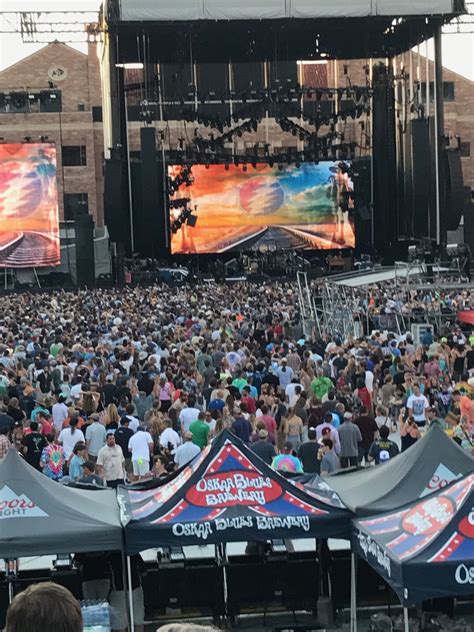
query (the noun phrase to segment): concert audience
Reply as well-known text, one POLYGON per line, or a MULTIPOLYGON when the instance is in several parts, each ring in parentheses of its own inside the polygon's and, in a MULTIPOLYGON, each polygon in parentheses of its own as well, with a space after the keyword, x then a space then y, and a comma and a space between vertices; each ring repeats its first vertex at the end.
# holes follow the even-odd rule
MULTIPOLYGON (((229 285, 219 284, 174 287, 160 286, 68 292, 11 295, 8 309, 0 317, 0 380, 2 387, 0 418, 0 459, 13 445, 29 463, 56 481, 68 473, 70 479, 105 479, 108 485, 161 475, 194 459, 224 427, 232 431, 264 461, 281 471, 332 473, 341 467, 382 462, 387 454, 396 459, 395 445, 408 450, 432 422, 440 424, 466 450, 473 451, 474 405, 471 396, 474 385, 474 339, 456 326, 439 325, 439 334, 424 335, 420 341, 390 326, 396 317, 409 325, 415 318, 430 319, 436 309, 448 312, 471 307, 472 297, 466 289, 451 292, 415 291, 408 297, 391 284, 363 288, 354 307, 354 318, 367 327, 364 336, 345 339, 340 331, 320 337, 316 328, 304 335, 298 293, 291 282, 229 285)), ((316 281, 312 288, 317 296, 321 286, 316 281)))

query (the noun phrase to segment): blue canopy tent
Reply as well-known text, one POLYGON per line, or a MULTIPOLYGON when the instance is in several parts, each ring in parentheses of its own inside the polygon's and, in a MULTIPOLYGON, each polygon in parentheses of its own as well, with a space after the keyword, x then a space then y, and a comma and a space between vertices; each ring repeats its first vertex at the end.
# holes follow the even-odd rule
MULTIPOLYGON (((119 488, 118 497, 125 534, 126 552, 131 555, 152 547, 215 544, 218 548, 218 559, 226 560, 225 544, 229 542, 306 538, 349 538, 351 514, 347 509, 333 506, 313 497, 273 470, 234 435, 224 430, 195 460, 183 469, 179 475, 166 485, 144 490, 135 490, 124 487, 119 488)), ((227 603, 227 588, 226 567, 223 563, 224 603, 227 603)))
POLYGON ((155 545, 190 545, 239 541, 255 541, 267 538, 305 538, 349 537, 351 512, 343 508, 333 506, 308 494, 273 470, 229 431, 224 431, 214 441, 193 463, 184 468, 180 475, 166 485, 152 489, 137 491, 122 487, 118 493, 125 530, 127 553, 133 554, 155 545))
POLYGON ((468 594, 472 595, 474 582, 474 474, 469 474, 434 494, 410 503, 396 511, 365 519, 353 521, 352 547, 354 552, 367 561, 387 582, 394 589, 405 609, 405 626, 408 622, 407 607, 427 599, 468 594))

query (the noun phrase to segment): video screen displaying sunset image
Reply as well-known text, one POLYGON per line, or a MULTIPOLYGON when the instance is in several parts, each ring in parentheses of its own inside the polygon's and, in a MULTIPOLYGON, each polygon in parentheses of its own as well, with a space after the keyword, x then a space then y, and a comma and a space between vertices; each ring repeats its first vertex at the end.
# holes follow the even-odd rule
MULTIPOLYGON (((256 170, 249 164, 246 172, 241 165, 236 168, 233 164, 226 170, 224 165, 197 165, 192 168, 193 184, 188 187, 181 186, 171 199, 189 197, 197 219, 195 226, 184 224, 171 236, 171 250, 173 254, 197 253, 214 253, 243 250, 276 249, 341 249, 355 246, 355 237, 351 213, 353 184, 347 172, 347 164, 326 161, 318 164, 304 163, 299 167, 289 165, 282 170, 263 163, 257 164, 256 170)), ((180 216, 182 209, 170 209, 170 226, 180 216)), ((172 165, 168 170, 168 177, 175 178, 180 172, 182 167, 172 165)))
POLYGON ((60 251, 58 205, 56 149, 55 145, 50 143, 34 143, 12 144, 0 144, 0 267, 17 268, 52 266, 60 264, 60 251))

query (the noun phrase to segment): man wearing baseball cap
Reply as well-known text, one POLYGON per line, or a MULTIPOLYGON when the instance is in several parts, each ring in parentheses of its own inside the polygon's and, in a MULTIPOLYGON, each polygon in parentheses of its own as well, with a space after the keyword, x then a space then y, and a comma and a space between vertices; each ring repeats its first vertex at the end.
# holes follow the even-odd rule
POLYGON ((353 414, 347 411, 344 415, 344 421, 338 429, 340 444, 340 460, 341 468, 346 468, 352 466, 357 466, 359 453, 359 445, 362 441, 362 436, 359 428, 353 421, 353 414))
POLYGON ((186 431, 183 436, 183 444, 178 447, 174 452, 174 459, 177 470, 178 469, 192 460, 201 452, 200 447, 193 442, 193 435, 191 431, 186 431))
POLYGON ((268 441, 269 432, 265 429, 260 429, 258 433, 258 440, 254 442, 251 446, 252 451, 260 457, 263 461, 269 465, 271 464, 276 455, 274 446, 268 441))

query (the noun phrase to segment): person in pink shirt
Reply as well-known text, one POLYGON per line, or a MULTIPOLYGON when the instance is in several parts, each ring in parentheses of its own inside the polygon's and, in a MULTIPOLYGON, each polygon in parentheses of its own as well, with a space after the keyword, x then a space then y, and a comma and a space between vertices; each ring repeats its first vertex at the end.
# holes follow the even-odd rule
POLYGON ((263 422, 268 433, 268 441, 275 445, 276 441, 277 427, 275 419, 272 416, 268 414, 268 408, 264 403, 261 408, 262 415, 257 420, 263 422))
POLYGON ((424 371, 425 375, 429 378, 434 377, 439 377, 441 373, 441 369, 439 363, 438 355, 434 355, 431 360, 424 365, 424 371))

